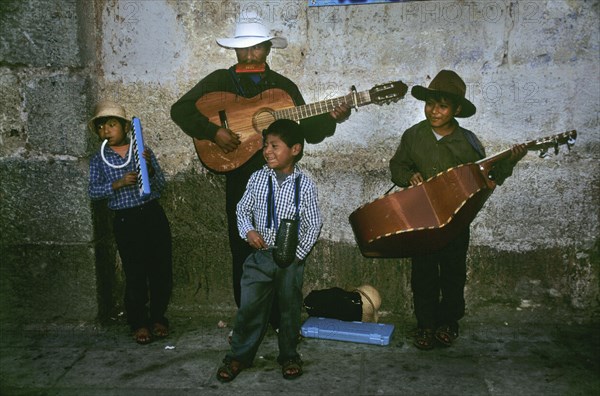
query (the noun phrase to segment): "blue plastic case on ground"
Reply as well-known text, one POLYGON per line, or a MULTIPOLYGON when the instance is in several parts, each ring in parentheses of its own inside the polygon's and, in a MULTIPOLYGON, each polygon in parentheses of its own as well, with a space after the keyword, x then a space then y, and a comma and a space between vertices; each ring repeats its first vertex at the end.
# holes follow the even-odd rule
POLYGON ((394 325, 362 322, 350 322, 327 318, 313 317, 309 317, 304 323, 301 328, 301 334, 305 337, 362 343, 381 345, 388 345, 392 334, 394 330, 394 325))

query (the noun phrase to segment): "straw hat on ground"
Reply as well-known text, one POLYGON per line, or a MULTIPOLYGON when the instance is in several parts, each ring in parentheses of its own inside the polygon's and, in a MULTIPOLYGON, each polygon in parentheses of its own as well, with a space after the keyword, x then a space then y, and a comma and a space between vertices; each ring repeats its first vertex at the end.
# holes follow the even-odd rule
POLYGON ((354 290, 361 294, 362 306, 362 315, 361 322, 378 322, 379 315, 378 311, 381 305, 381 298, 379 292, 371 285, 366 284, 362 285, 354 290))

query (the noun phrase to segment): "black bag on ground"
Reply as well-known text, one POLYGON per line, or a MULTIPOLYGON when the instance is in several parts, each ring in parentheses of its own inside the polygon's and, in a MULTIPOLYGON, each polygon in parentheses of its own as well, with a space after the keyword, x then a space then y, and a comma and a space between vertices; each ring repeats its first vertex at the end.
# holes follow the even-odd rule
POLYGON ((320 290, 314 290, 309 293, 304 300, 304 306, 309 316, 331 318, 346 321, 361 321, 362 315, 362 302, 360 293, 355 291, 347 291, 337 287, 320 290))

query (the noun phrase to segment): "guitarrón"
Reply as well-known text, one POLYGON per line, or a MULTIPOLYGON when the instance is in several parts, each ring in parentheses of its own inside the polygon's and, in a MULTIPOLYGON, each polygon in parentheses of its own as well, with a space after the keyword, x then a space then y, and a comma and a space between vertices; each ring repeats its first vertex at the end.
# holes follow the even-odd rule
MULTIPOLYGON (((490 176, 490 172, 498 161, 510 156, 510 148, 495 155, 483 159, 475 163, 460 165, 440 173, 424 182, 384 196, 355 210, 349 218, 358 245, 364 257, 393 258, 411 257, 417 254, 440 250, 465 227, 469 226, 494 190, 496 185, 490 176)), ((574 144, 577 132, 574 130, 560 134, 524 143, 528 150, 542 150, 543 156, 549 147, 558 152, 559 145, 566 144, 570 147, 574 144)))

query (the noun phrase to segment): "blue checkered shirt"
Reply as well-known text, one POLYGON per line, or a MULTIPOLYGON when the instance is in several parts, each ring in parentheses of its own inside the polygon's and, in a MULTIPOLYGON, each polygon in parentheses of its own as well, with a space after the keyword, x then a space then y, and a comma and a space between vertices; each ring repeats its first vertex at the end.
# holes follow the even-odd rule
MULTIPOLYGON (((90 159, 90 176, 88 190, 88 194, 92 200, 108 199, 108 207, 113 210, 125 209, 138 206, 160 197, 160 192, 163 188, 165 184, 165 179, 161 169, 152 150, 146 147, 151 157, 151 163, 154 169, 154 174, 150 179, 151 195, 145 199, 140 198, 139 190, 137 185, 123 187, 117 190, 112 190, 112 183, 122 178, 125 173, 135 171, 134 160, 132 159, 128 165, 120 169, 115 169, 106 164, 103 160, 99 151, 90 159)), ((123 158, 109 147, 106 147, 104 153, 107 161, 116 166, 123 164, 127 161, 127 157, 123 158)))
POLYGON ((268 209, 269 183, 273 180, 273 195, 275 202, 277 224, 283 219, 294 219, 296 214, 295 193, 296 178, 301 176, 300 183, 299 222, 299 240, 296 257, 301 260, 305 259, 316 242, 322 226, 322 220, 318 204, 318 198, 316 186, 308 176, 296 165, 292 174, 288 175, 280 186, 277 181, 275 171, 265 166, 251 175, 245 193, 237 205, 237 223, 240 237, 246 240, 247 233, 253 230, 257 231, 269 246, 274 246, 277 227, 274 220, 269 228, 268 221, 268 209))

